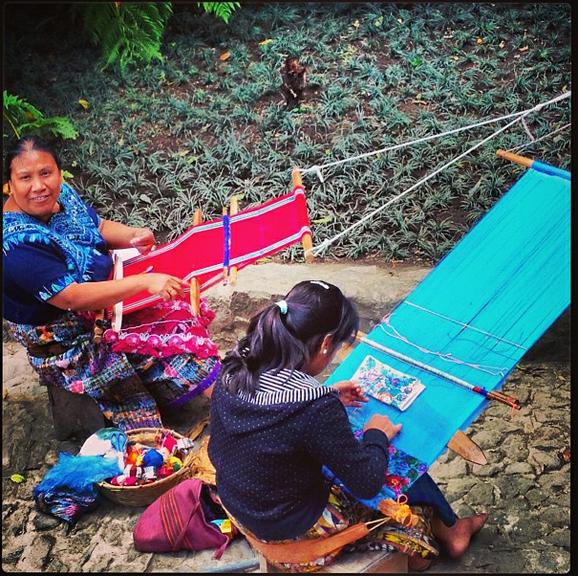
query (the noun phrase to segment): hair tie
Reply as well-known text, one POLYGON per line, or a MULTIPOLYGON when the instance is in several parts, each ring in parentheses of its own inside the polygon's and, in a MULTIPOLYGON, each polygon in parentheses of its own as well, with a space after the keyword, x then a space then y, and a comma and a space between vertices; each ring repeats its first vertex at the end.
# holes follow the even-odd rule
POLYGON ((286 315, 288 311, 288 305, 286 301, 284 300, 280 300, 274 303, 276 304, 274 305, 278 306, 282 315, 286 315))

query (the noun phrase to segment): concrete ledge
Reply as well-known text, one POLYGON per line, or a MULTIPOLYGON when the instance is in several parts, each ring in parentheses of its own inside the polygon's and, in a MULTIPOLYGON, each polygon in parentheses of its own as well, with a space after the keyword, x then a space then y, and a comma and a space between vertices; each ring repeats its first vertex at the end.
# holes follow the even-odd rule
POLYGON ((406 265, 393 267, 384 265, 349 263, 315 262, 311 264, 291 264, 267 263, 250 266, 240 271, 236 285, 216 285, 203 294, 217 313, 212 333, 216 334, 222 329, 234 331, 243 320, 247 320, 260 309, 281 298, 297 283, 304 280, 323 280, 336 285, 357 304, 361 320, 362 330, 366 331, 404 298, 430 271, 429 267, 410 266, 406 265))

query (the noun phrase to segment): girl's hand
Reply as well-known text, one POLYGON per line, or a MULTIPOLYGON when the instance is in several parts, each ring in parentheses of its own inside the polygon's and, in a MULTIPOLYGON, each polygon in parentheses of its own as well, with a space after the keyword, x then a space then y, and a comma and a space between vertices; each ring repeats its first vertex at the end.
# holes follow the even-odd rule
POLYGON ((362 402, 367 402, 367 399, 359 385, 351 381, 341 381, 332 385, 333 388, 337 390, 341 401, 345 406, 358 407, 362 405, 362 402))
POLYGON ((363 429, 365 431, 369 429, 374 428, 378 429, 385 433, 390 441, 396 436, 398 435, 402 427, 402 424, 394 424, 387 416, 378 414, 374 414, 366 423, 363 429))
POLYGON ((155 246, 156 242, 154 234, 150 229, 146 228, 135 228, 134 230, 132 239, 130 241, 130 245, 138 250, 140 254, 147 255, 155 246))
POLYGON ((148 273, 144 275, 147 280, 147 291, 152 294, 160 296, 165 301, 176 299, 180 297, 184 297, 184 288, 188 286, 187 282, 177 277, 161 273, 148 273))

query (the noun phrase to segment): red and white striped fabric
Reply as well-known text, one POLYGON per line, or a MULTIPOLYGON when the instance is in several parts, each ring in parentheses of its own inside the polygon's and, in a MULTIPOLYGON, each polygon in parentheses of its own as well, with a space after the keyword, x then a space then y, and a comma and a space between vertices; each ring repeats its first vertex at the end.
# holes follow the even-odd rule
MULTIPOLYGON (((228 230, 225 218, 215 219, 190 228, 175 240, 160 246, 149 254, 128 259, 124 262, 123 277, 148 272, 167 273, 189 281, 194 277, 198 279, 202 291, 221 281, 228 254, 228 266, 234 266, 239 270, 266 256, 276 253, 302 240, 303 235, 311 232, 303 186, 295 186, 292 192, 266 202, 261 205, 243 210, 227 218, 229 222, 228 230)), ((160 297, 141 292, 123 301, 123 315, 160 302, 160 297)))

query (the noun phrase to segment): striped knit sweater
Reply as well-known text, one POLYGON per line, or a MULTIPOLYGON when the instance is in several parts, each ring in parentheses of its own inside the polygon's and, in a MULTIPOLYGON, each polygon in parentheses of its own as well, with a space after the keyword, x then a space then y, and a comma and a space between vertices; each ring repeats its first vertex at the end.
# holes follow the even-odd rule
POLYGON ((224 505, 239 522, 263 540, 276 540, 295 537, 304 533, 317 521, 327 502, 330 487, 322 472, 322 466, 327 466, 353 493, 362 498, 371 498, 377 494, 382 485, 387 464, 388 439, 384 433, 376 429, 367 430, 361 442, 353 436, 345 410, 335 391, 322 385, 312 377, 297 371, 283 370, 279 373, 267 372, 261 376, 258 388, 254 396, 245 393, 233 394, 225 391, 220 380, 215 386, 211 400, 211 437, 209 445, 209 456, 217 471, 217 490, 224 505))

